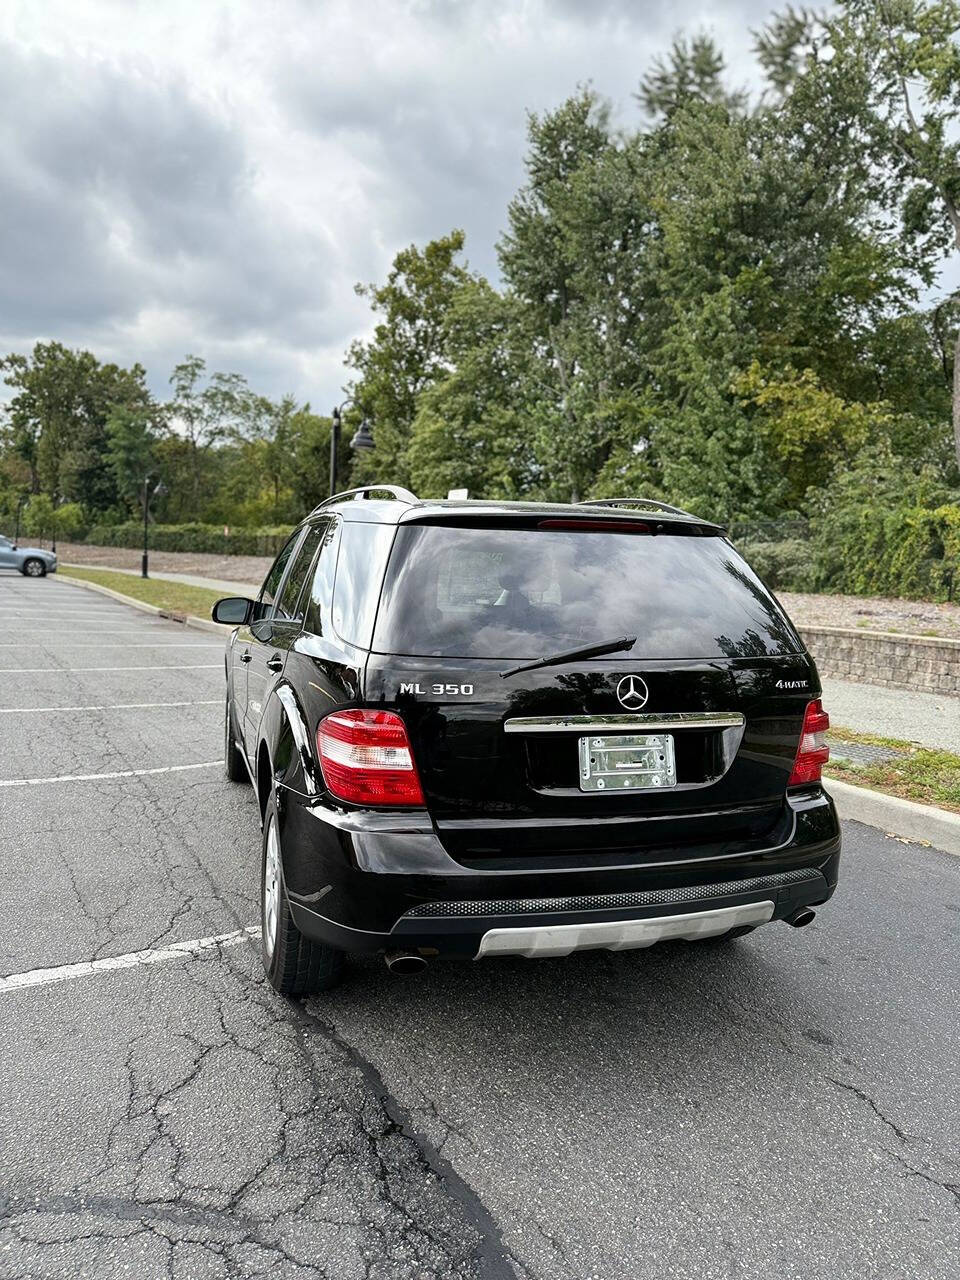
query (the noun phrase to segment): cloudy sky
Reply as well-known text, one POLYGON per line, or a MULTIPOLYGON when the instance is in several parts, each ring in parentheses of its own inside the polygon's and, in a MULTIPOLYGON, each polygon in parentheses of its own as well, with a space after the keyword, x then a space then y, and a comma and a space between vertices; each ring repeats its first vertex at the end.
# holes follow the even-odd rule
POLYGON ((745 85, 753 78, 749 33, 771 10, 766 0, 278 0, 150 0, 4 0, 0 5, 0 351, 27 350, 38 337, 90 348, 102 358, 146 364, 154 391, 165 395, 170 368, 186 351, 203 355, 212 368, 241 371, 265 394, 291 392, 325 412, 346 380, 341 357, 350 339, 369 331, 369 313, 352 288, 357 281, 381 280, 398 248, 463 226, 471 265, 496 277, 495 245, 510 197, 523 179, 525 111, 552 108, 584 81, 610 98, 624 123, 637 117, 632 94, 643 69, 679 28, 711 30, 724 49, 734 78, 745 85))

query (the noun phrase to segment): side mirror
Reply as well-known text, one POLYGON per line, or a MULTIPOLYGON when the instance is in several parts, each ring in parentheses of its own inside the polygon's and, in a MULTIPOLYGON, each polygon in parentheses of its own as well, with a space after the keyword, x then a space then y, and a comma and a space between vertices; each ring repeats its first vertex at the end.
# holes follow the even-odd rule
POLYGON ((242 597, 227 597, 216 602, 212 609, 212 617, 215 622, 230 625, 245 625, 253 615, 255 606, 252 600, 242 597))

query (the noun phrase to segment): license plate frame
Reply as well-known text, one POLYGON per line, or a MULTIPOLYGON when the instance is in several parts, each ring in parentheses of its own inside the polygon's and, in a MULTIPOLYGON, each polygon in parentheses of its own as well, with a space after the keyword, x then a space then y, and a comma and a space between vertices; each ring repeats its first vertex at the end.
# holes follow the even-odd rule
POLYGON ((677 785, 674 738, 672 734, 596 734, 578 738, 579 790, 593 794, 621 794, 625 791, 647 791, 668 789, 677 785))

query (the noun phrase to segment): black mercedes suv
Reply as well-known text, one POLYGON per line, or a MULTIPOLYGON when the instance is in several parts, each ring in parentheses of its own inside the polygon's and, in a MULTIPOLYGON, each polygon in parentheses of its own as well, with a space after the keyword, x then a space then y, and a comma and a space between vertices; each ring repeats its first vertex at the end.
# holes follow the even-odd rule
POLYGON ((620 499, 579 505, 423 500, 392 485, 339 494, 313 511, 282 548, 255 601, 229 597, 214 606, 214 620, 235 626, 226 650, 226 769, 231 780, 252 779, 262 815, 262 948, 269 979, 283 994, 305 994, 334 984, 347 952, 384 951, 392 969, 412 972, 436 954, 554 956, 585 948, 636 949, 663 939, 727 940, 775 919, 805 925, 836 887, 841 839, 834 805, 820 783, 827 725, 815 664, 779 605, 715 524, 649 499, 620 499))

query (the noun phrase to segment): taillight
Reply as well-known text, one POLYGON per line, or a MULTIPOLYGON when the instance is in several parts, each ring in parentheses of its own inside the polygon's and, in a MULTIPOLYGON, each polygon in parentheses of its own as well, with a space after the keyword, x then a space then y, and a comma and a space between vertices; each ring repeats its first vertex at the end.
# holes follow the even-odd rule
POLYGON ((362 709, 350 709, 330 714, 321 721, 317 730, 317 744, 321 768, 326 785, 333 795, 356 804, 378 806, 424 806, 424 798, 415 766, 405 725, 400 717, 393 712, 362 709))
POLYGON ((795 761, 788 785, 807 784, 820 781, 822 765, 828 761, 830 752, 825 740, 826 731, 829 727, 829 718, 819 699, 807 704, 805 712, 801 737, 795 761))

